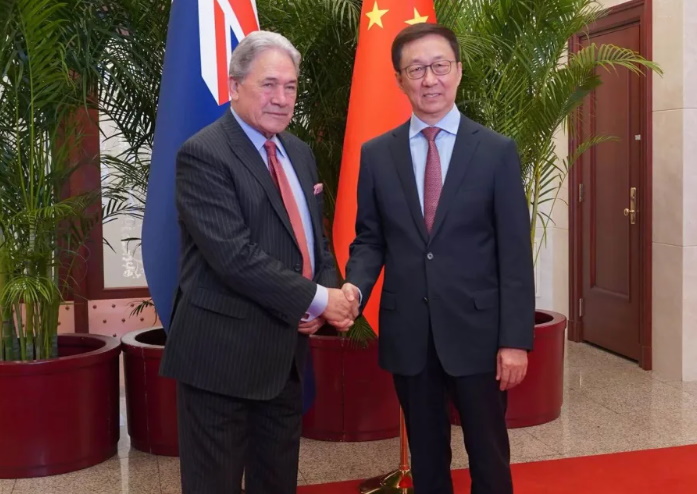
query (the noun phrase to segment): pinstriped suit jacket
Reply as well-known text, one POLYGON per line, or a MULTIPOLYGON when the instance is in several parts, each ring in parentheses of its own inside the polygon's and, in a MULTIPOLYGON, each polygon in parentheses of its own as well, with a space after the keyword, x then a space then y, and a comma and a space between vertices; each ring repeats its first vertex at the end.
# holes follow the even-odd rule
POLYGON ((176 199, 181 235, 179 289, 174 305, 171 326, 161 366, 163 375, 206 390, 239 398, 267 400, 277 396, 284 387, 294 363, 302 369, 308 350, 308 338, 298 333, 297 326, 313 299, 317 283, 330 287, 338 286, 336 268, 322 229, 322 195, 313 195, 313 185, 318 181, 314 157, 307 145, 289 133, 278 135, 295 170, 307 201, 315 237, 315 280, 304 279, 301 274, 302 257, 280 195, 263 160, 231 113, 227 110, 222 117, 186 141, 177 155, 176 199))

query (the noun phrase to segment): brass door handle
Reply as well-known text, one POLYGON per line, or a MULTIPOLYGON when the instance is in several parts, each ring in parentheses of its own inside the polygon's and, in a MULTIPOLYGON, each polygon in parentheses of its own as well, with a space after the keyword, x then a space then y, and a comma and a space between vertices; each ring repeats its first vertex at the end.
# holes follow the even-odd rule
POLYGON ((630 220, 630 224, 636 224, 636 213, 638 212, 636 209, 636 187, 630 187, 630 207, 623 210, 624 216, 629 216, 630 220))

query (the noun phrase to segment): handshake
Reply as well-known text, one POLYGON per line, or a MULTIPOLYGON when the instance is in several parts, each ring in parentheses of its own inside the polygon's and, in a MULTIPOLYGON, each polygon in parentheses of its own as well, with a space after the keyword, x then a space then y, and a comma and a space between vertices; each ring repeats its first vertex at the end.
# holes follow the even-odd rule
POLYGON ((327 306, 322 316, 328 323, 332 325, 339 331, 347 331, 353 324, 359 313, 360 293, 357 287, 349 283, 345 283, 341 289, 328 289, 329 297, 327 306))

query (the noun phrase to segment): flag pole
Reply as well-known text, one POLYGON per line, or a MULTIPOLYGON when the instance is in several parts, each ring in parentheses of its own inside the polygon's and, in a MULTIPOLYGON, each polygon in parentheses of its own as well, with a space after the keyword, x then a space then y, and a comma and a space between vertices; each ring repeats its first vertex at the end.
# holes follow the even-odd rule
POLYGON ((362 483, 359 488, 361 494, 414 494, 409 458, 408 441, 406 431, 405 421, 403 412, 400 407, 400 460, 399 467, 393 471, 367 480, 362 483))

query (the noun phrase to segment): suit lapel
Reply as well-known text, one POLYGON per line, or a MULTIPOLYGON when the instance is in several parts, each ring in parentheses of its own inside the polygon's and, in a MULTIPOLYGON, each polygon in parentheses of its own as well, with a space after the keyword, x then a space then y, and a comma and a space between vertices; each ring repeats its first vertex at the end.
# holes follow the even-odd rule
POLYGON ((390 145, 391 153, 403 190, 405 194, 408 206, 416 226, 425 243, 428 238, 428 233, 426 230, 418 194, 414 172, 409 139, 409 121, 393 131, 393 138, 390 145))
POLYGON ((318 256, 322 235, 320 212, 316 206, 313 187, 314 187, 313 179, 307 164, 302 158, 301 152, 292 140, 281 134, 277 135, 283 146, 294 169, 307 203, 307 207, 312 221, 312 225, 315 238, 315 272, 319 271, 317 263, 321 256, 318 256))
POLYGON ((230 111, 226 111, 222 121, 228 139, 228 143, 233 153, 238 157, 240 161, 258 181, 262 186, 271 204, 291 236, 297 244, 290 220, 282 200, 281 196, 272 179, 269 171, 260 155, 251 142, 230 111))
POLYGON ((478 128, 472 124, 473 123, 462 114, 450 162, 436 212, 433 226, 431 232, 430 239, 433 239, 442 225, 464 178, 469 164, 479 143, 479 139, 476 135, 478 128))

